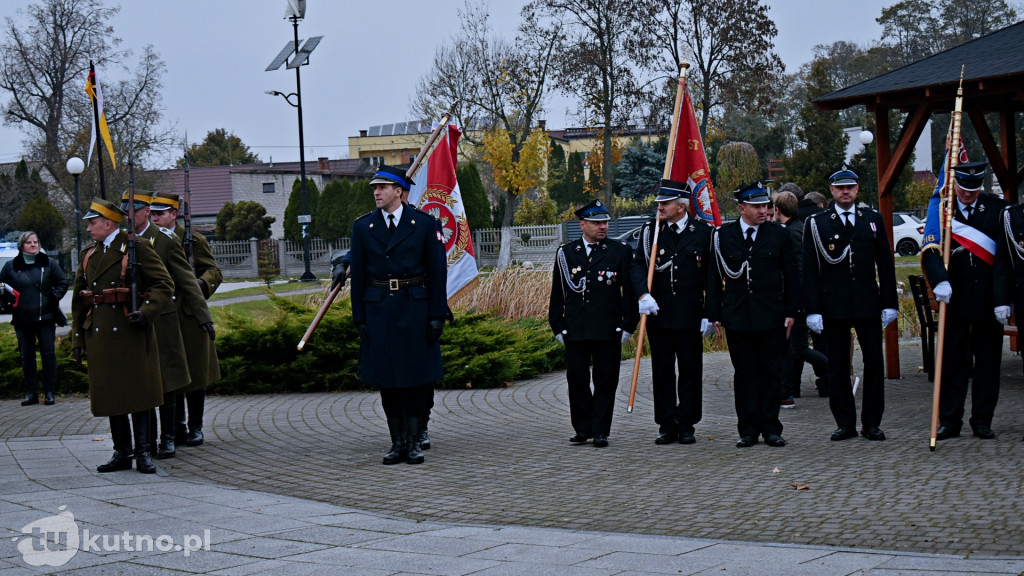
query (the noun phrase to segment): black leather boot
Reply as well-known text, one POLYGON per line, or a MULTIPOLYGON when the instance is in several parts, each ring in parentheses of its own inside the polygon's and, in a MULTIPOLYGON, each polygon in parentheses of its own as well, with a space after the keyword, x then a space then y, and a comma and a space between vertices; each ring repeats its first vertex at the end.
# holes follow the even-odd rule
POLYGON ((154 456, 158 451, 158 447, 157 443, 159 438, 157 425, 158 421, 157 409, 152 407, 149 411, 148 423, 149 421, 149 433, 148 437, 149 441, 149 453, 154 456))
POLYGON ((421 432, 420 424, 422 420, 418 417, 408 417, 405 419, 406 429, 406 464, 419 464, 424 462, 424 455, 422 451, 420 443, 421 432))
POLYGON ((191 427, 187 437, 186 444, 188 446, 193 447, 202 445, 204 441, 203 431, 201 426, 196 427, 191 427))
POLYGON ((151 459, 150 446, 151 442, 150 437, 150 410, 132 413, 132 425, 135 442, 135 452, 136 468, 139 473, 152 474, 156 472, 156 468, 151 459))
POLYGON ((133 456, 132 445, 132 436, 127 414, 109 417, 112 438, 114 446, 114 452, 112 458, 107 462, 97 467, 97 472, 104 473, 131 469, 133 456))
POLYGON ((164 396, 164 404, 159 408, 160 428, 161 434, 159 448, 156 454, 156 459, 167 459, 175 456, 175 438, 174 431, 176 416, 174 393, 171 393, 164 396))
POLYGON ((38 394, 34 393, 26 394, 24 399, 21 403, 21 406, 25 406, 34 405, 38 404, 39 402, 38 394))
POLYGON ((200 389, 185 394, 188 412, 188 423, 189 433, 186 443, 189 446, 198 446, 203 444, 203 433, 202 433, 205 404, 205 390, 200 389))
POLYGON ((55 397, 53 392, 46 392, 45 395, 44 405, 54 405, 55 403, 55 397))
POLYGON ((400 418, 388 418, 387 422, 392 441, 392 445, 389 451, 383 458, 383 465, 391 465, 399 463, 403 461, 405 457, 404 452, 405 442, 404 437, 403 420, 400 418))

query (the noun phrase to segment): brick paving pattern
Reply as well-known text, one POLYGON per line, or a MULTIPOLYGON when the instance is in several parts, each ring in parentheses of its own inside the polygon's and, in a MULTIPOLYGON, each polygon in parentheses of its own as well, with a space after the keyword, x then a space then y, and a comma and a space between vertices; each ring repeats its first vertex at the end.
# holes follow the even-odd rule
MULTIPOLYGON (((632 363, 624 361, 610 447, 571 446, 564 373, 554 373, 494 390, 438 391, 430 428, 434 446, 421 466, 382 466, 380 460, 389 443, 378 394, 365 392, 208 398, 205 446, 178 449, 178 458, 156 462, 172 478, 194 479, 318 501, 415 520, 540 527, 742 541, 981 556, 1024 556, 1024 515, 1021 508, 1024 419, 1021 357, 1004 352, 1002 392, 993 427, 999 437, 989 441, 972 438, 966 423, 963 438, 940 442, 937 452, 927 450, 932 386, 919 370, 919 342, 901 342, 902 380, 887 380, 887 410, 881 426, 889 440, 878 443, 859 438, 836 443, 827 438, 835 426, 825 400, 817 397, 808 379, 795 409, 781 411, 788 447, 738 449, 731 390, 732 370, 726 353, 704 355, 704 419, 697 427, 698 444, 657 446, 650 397, 649 363, 643 365, 634 413, 625 410, 632 363), (808 484, 809 490, 795 490, 790 483, 808 484)), ((0 402, 0 438, 17 438, 93 434, 109 439, 107 420, 89 416, 87 399, 61 399, 56 406, 21 408, 14 399, 0 402)))

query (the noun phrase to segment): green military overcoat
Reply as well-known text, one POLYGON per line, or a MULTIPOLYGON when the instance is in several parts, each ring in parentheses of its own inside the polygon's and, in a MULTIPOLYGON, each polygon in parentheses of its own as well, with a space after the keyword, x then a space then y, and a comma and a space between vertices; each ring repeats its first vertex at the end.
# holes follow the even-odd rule
POLYGON ((100 417, 140 412, 163 404, 163 393, 158 348, 153 323, 162 307, 172 300, 173 289, 172 280, 148 241, 136 242, 138 294, 150 295, 139 307, 148 321, 143 328, 129 323, 124 304, 96 304, 86 301, 82 294, 83 289, 99 293, 104 289, 118 287, 121 282, 123 257, 127 252, 127 237, 124 231, 118 233, 105 251, 94 243, 80 253, 80 265, 75 278, 72 303, 72 346, 84 348, 87 355, 91 409, 94 415, 100 417))
MULTIPOLYGON (((184 391, 188 392, 204 389, 221 378, 215 343, 203 334, 203 338, 186 338, 185 342, 192 382, 184 391)), ((204 236, 192 231, 195 278, 204 280, 201 287, 206 298, 210 297, 222 283, 223 276, 213 256, 208 242, 204 236)), ((176 305, 183 334, 204 323, 211 321, 209 311, 205 301, 179 300, 176 305)), ((178 224, 174 231, 179 239, 184 239, 184 227, 178 224)))

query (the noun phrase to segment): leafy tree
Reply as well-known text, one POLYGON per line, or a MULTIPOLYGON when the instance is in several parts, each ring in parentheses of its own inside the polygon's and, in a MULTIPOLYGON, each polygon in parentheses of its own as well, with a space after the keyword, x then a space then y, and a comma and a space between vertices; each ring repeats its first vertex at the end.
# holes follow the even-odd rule
POLYGON ((345 201, 350 191, 351 184, 347 179, 333 180, 325 186, 318 205, 314 219, 318 224, 319 235, 326 240, 332 241, 344 237, 348 237, 351 231, 351 223, 346 227, 345 208, 345 201))
POLYGON ((721 190, 729 192, 738 188, 741 184, 754 182, 763 179, 761 165, 755 149, 751 144, 744 142, 728 142, 719 149, 717 157, 717 187, 721 190))
MULTIPOLYGON (((298 221, 298 217, 302 212, 301 178, 296 178, 293 184, 293 188, 286 207, 284 217, 284 236, 288 241, 302 242, 302 225, 298 221)), ((306 191, 308 215, 316 215, 320 197, 320 193, 313 181, 306 178, 306 191)), ((314 220, 307 226, 307 232, 311 237, 319 235, 319 222, 314 220)))
POLYGON ((515 146, 504 129, 495 128, 487 131, 484 137, 484 160, 492 166, 494 182, 513 197, 520 197, 520 204, 534 202, 541 206, 527 208, 522 212, 516 209, 516 217, 523 213, 525 219, 536 220, 535 216, 528 215, 545 213, 544 204, 551 201, 543 191, 531 195, 527 193, 540 187, 544 181, 544 171, 549 153, 550 141, 546 134, 538 130, 532 131, 529 138, 516 156, 515 146))
MULTIPOLYGON (((543 26, 528 8, 523 9, 524 20, 511 43, 494 36, 488 20, 486 5, 482 2, 475 4, 467 0, 465 7, 458 11, 459 30, 450 42, 437 50, 430 70, 418 83, 413 109, 418 117, 431 117, 455 103, 454 115, 463 126, 474 128, 499 128, 504 130, 511 144, 512 162, 518 162, 521 151, 535 129, 536 119, 551 88, 548 82, 562 37, 559 25, 543 26)), ((514 210, 500 210, 503 233, 498 262, 498 269, 505 269, 511 262, 511 227, 514 210)), ((514 207, 517 199, 510 190, 504 188, 499 191, 498 205, 514 207)), ((467 131, 463 140, 477 145, 472 131, 467 131)))
MULTIPOLYGON (((5 19, 0 47, 0 89, 8 98, 3 106, 5 124, 22 126, 28 135, 29 157, 40 160, 57 177, 62 179, 62 186, 69 199, 73 198, 73 185, 64 168, 64 159, 74 155, 85 157, 93 115, 91 103, 82 93, 90 59, 95 62, 106 106, 105 110, 117 157, 141 159, 152 153, 164 152, 172 141, 170 129, 160 128, 163 62, 150 45, 143 48, 137 64, 127 79, 116 80, 105 74, 127 64, 131 51, 118 48, 121 40, 115 36, 111 25, 120 8, 106 8, 101 0, 39 0, 5 19)), ((127 174, 111 171, 106 176, 111 189, 120 190, 127 174)))
MULTIPOLYGON (((4 174, 0 175, 0 203, 4 208, 0 213, 0 232, 6 232, 16 228, 15 224, 30 200, 39 198, 46 199, 47 189, 37 169, 29 170, 27 163, 22 159, 15 168, 13 177, 4 174)), ((62 221, 63 216, 59 216, 62 221)))
POLYGON ((62 233, 66 223, 59 211, 43 196, 36 196, 27 201, 23 210, 17 221, 17 227, 22 230, 31 230, 35 232, 42 247, 48 250, 55 250, 59 247, 62 233))
POLYGON ((819 189, 827 180, 827 176, 845 159, 847 138, 836 111, 820 111, 812 100, 816 98, 834 91, 835 87, 828 75, 826 66, 820 61, 815 61, 812 65, 807 85, 807 94, 800 112, 802 127, 798 129, 797 134, 804 144, 804 148, 796 150, 785 163, 787 178, 805 190, 819 189))
POLYGON ((271 238, 271 225, 275 221, 274 217, 266 215, 266 208, 254 201, 240 201, 236 203, 228 203, 224 205, 218 214, 215 226, 216 235, 219 240, 228 241, 248 240, 252 238, 262 240, 271 238))
POLYGON ((469 162, 457 167, 457 178, 463 203, 465 207, 468 224, 471 230, 485 229, 493 227, 491 206, 475 163, 469 162))
POLYGON ((584 205, 592 199, 585 191, 584 162, 582 154, 578 152, 573 152, 568 155, 566 172, 564 178, 552 186, 550 195, 561 211, 584 205))
POLYGON ((616 180, 620 196, 629 199, 642 199, 657 193, 660 184, 660 180, 664 174, 665 158, 665 150, 658 154, 654 145, 645 143, 641 138, 635 136, 625 150, 621 161, 616 166, 616 180))
MULTIPOLYGON (((222 127, 208 132, 202 143, 193 143, 188 149, 191 166, 216 166, 250 164, 261 163, 259 157, 254 153, 233 133, 229 133, 222 127)), ((179 158, 176 164, 176 168, 184 168, 184 158, 179 158)))
POLYGON ((575 94, 581 102, 581 114, 600 130, 600 161, 591 161, 591 171, 599 168, 604 200, 610 205, 614 190, 615 134, 618 128, 627 124, 644 102, 644 73, 653 57, 653 38, 649 30, 657 7, 650 1, 623 2, 619 0, 532 0, 523 10, 539 14, 553 22, 563 22, 566 39, 558 61, 558 79, 563 90, 575 94))
POLYGON ((656 0, 662 13, 650 26, 658 47, 668 54, 661 69, 674 78, 678 75, 678 64, 684 57, 692 57, 695 64, 691 83, 700 116, 700 132, 706 142, 710 119, 715 111, 727 104, 766 114, 772 112, 774 86, 784 70, 784 65, 774 50, 774 39, 779 31, 769 15, 769 6, 758 0, 656 0))
POLYGON ((360 217, 374 210, 376 206, 373 198, 372 189, 367 179, 363 179, 352 182, 343 197, 344 210, 342 224, 345 231, 344 236, 349 236, 351 233, 353 222, 360 217))
POLYGON ((888 49, 893 67, 902 66, 985 35, 1016 22, 1018 18, 1017 10, 1007 0, 903 0, 883 9, 877 21, 883 28, 881 44, 888 49))

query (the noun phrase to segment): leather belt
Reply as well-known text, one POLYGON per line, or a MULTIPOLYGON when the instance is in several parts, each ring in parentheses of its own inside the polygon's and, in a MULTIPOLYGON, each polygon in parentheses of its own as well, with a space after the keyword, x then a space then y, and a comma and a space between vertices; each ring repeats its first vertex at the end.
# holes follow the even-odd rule
POLYGON ((421 286, 425 284, 425 280, 424 276, 418 276, 409 278, 401 279, 373 280, 369 283, 371 287, 380 288, 385 288, 391 291, 396 291, 400 289, 415 286, 421 286))
MULTIPOLYGON (((127 304, 130 300, 130 289, 122 287, 120 288, 105 289, 100 293, 94 293, 93 291, 85 290, 80 291, 80 294, 87 303, 94 304, 127 304)), ((149 292, 139 295, 141 300, 145 301, 149 299, 149 292)))

